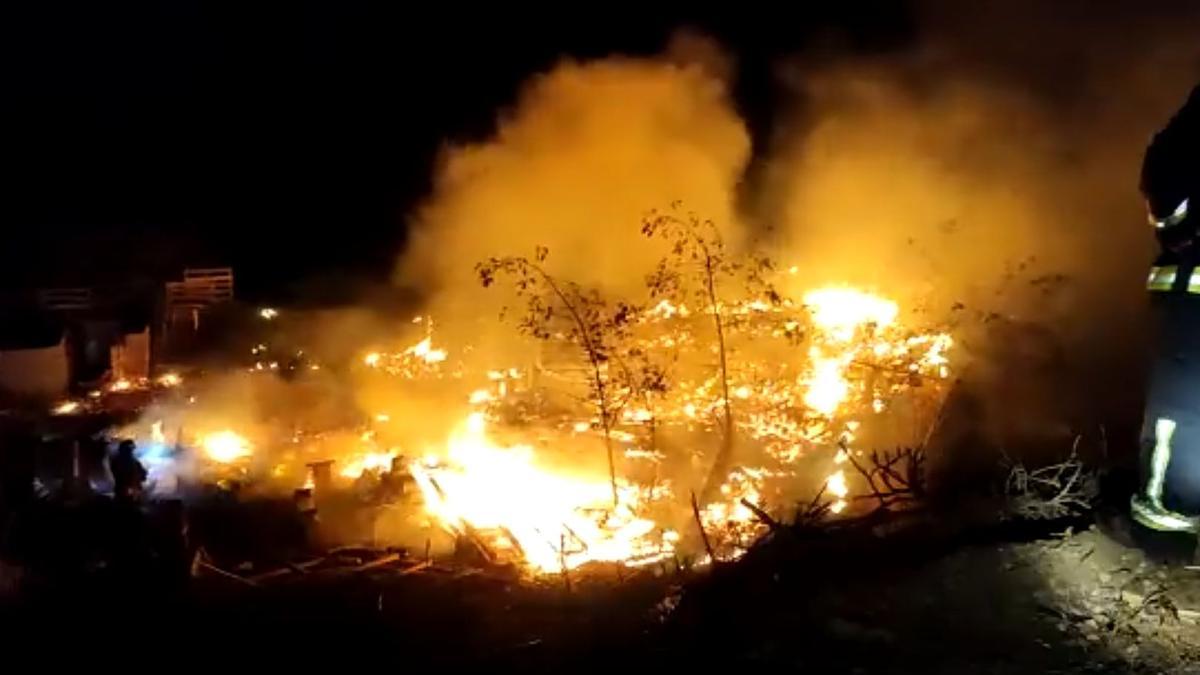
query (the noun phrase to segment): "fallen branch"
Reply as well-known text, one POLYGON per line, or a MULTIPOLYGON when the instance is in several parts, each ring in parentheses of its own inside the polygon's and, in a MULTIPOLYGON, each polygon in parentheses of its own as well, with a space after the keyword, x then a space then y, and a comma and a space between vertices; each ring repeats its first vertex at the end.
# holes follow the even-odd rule
POLYGON ((565 533, 560 533, 560 541, 559 552, 561 571, 566 591, 569 595, 572 591, 571 581, 566 560, 565 543, 566 537, 565 533))
POLYGON ((758 520, 769 527, 771 531, 776 531, 782 527, 780 523, 773 518, 765 511, 746 498, 741 498, 740 503, 752 512, 758 520))
POLYGON ((487 544, 482 539, 477 530, 464 522, 463 524, 463 533, 465 538, 473 545, 488 564, 495 564, 497 559, 495 554, 487 544))
POLYGON ((697 500, 695 493, 691 491, 690 497, 693 514, 698 529, 705 549, 712 563, 716 564, 717 560, 701 518, 697 500))
POLYGON ((250 581, 257 583, 275 578, 292 574, 296 572, 296 570, 289 566, 285 566, 249 578, 250 581))
POLYGON ((501 531, 510 542, 517 554, 518 558, 525 559, 525 552, 518 539, 508 527, 500 527, 501 531))
POLYGON ((402 556, 398 553, 389 553, 369 562, 359 565, 352 570, 355 572, 360 572, 374 569, 388 565, 401 560, 402 556))
POLYGON ((822 521, 830 511, 831 503, 821 501, 825 494, 828 488, 828 482, 825 482, 811 500, 802 509, 798 510, 793 521, 793 525, 800 528, 810 527, 822 521))
POLYGON ((195 564, 201 568, 215 573, 219 575, 245 585, 253 587, 257 587, 259 584, 252 580, 222 569, 204 560, 200 560, 195 564))
POLYGON ((288 562, 283 563, 282 567, 262 573, 248 578, 255 582, 265 581, 295 573, 301 575, 307 574, 311 568, 316 567, 328 560, 327 555, 322 557, 313 559, 298 563, 288 562))
POLYGON ((422 561, 403 569, 398 572, 398 576, 404 576, 420 572, 429 568, 433 565, 427 561, 422 561))
POLYGON ((898 504, 909 503, 920 500, 925 495, 924 476, 924 452, 919 448, 900 448, 893 452, 872 452, 870 468, 859 462, 844 443, 840 445, 842 454, 856 471, 863 477, 870 491, 868 495, 861 495, 851 498, 855 500, 874 499, 878 504, 877 510, 885 511, 898 504), (897 464, 902 464, 902 472, 897 470, 897 464))
POLYGON ((1020 462, 1012 464, 1006 482, 1006 491, 1009 496, 1009 511, 1020 517, 1033 520, 1051 520, 1089 511, 1098 490, 1095 476, 1078 457, 1078 447, 1082 437, 1076 436, 1070 454, 1065 461, 1029 471, 1020 462))

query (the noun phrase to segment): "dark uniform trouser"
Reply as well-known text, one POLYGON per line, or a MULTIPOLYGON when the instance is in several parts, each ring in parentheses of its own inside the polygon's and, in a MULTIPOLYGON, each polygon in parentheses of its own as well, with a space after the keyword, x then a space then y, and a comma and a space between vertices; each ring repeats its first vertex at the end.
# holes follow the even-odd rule
POLYGON ((1148 281, 1157 342, 1147 398, 1142 438, 1142 486, 1132 503, 1134 517, 1144 525, 1158 530, 1197 531, 1200 527, 1200 379, 1200 273, 1191 262, 1160 261, 1152 270, 1148 281))

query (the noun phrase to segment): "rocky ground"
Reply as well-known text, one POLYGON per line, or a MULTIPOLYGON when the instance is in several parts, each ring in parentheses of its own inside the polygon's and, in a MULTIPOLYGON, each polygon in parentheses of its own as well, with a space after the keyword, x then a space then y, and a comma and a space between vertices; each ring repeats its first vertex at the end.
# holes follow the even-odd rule
POLYGON ((1041 542, 1012 547, 1010 567, 1027 565, 1042 577, 1044 587, 1031 596, 1034 609, 1043 614, 1041 622, 1052 626, 1066 644, 1086 652, 1089 663, 1105 663, 1114 668, 1150 672, 1200 672, 1200 569, 1171 546, 1172 542, 1144 541, 1146 549, 1124 545, 1095 529, 1065 536, 1058 542, 1041 542))

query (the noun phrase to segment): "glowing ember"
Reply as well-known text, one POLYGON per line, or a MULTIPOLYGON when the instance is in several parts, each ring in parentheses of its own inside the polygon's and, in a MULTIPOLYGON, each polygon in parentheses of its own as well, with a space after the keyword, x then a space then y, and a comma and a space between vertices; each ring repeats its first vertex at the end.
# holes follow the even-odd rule
POLYGON ((372 352, 365 355, 364 360, 365 365, 369 367, 376 367, 380 362, 381 358, 381 354, 377 352, 372 352))
POLYGON ((182 378, 178 373, 168 372, 158 377, 156 381, 159 386, 166 387, 175 387, 182 384, 182 378))
POLYGON ((122 392, 131 390, 134 384, 129 380, 125 378, 120 378, 109 385, 108 390, 112 392, 122 392))
POLYGON ((447 356, 446 351, 432 348, 431 343, 431 338, 427 337, 415 345, 409 348, 406 352, 424 360, 429 363, 437 363, 445 360, 447 356))
POLYGON ((228 464, 250 456, 252 451, 251 445, 246 438, 230 430, 223 430, 204 435, 200 440, 200 446, 209 459, 222 464, 228 464))
POLYGON ((497 447, 486 437, 486 422, 481 413, 473 413, 449 439, 445 463, 429 460, 409 466, 424 498, 427 511, 455 533, 486 533, 488 545, 499 551, 510 550, 538 571, 549 572, 574 568, 592 561, 622 562, 629 565, 644 564, 671 554, 676 534, 659 529, 653 521, 634 515, 643 496, 637 487, 621 485, 618 506, 613 508, 611 486, 605 477, 578 476, 555 473, 539 466, 529 446, 497 447))
POLYGON ((52 408, 51 412, 55 415, 70 415, 79 411, 81 406, 79 402, 75 401, 64 401, 52 408))
POLYGON ((269 307, 263 307, 265 308, 260 308, 258 313, 261 318, 268 321, 272 320, 277 317, 278 317, 279 313, 276 309, 269 307))
POLYGON ((750 544, 764 531, 765 527, 743 501, 762 506, 763 502, 761 492, 764 481, 768 476, 766 471, 747 467, 740 467, 732 472, 720 489, 721 499, 708 504, 701 510, 701 519, 710 536, 718 540, 716 556, 719 560, 731 560, 741 556, 750 544))

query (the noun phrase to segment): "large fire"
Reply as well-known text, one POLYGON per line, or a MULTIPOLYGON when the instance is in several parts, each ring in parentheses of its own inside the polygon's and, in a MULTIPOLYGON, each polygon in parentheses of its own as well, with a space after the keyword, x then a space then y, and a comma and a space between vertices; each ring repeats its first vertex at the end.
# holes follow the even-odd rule
POLYGON ((898 307, 894 301, 849 287, 828 287, 810 291, 804 295, 803 302, 810 310, 814 322, 823 329, 830 338, 843 342, 850 341, 860 327, 870 324, 880 328, 885 328, 892 325, 898 312, 898 307))
POLYGON ((620 502, 614 509, 608 478, 566 475, 539 467, 535 451, 529 446, 497 447, 487 436, 484 414, 476 411, 450 437, 444 460, 433 458, 412 465, 411 470, 421 490, 427 512, 458 534, 488 533, 490 546, 513 550, 530 565, 541 572, 576 568, 587 562, 622 562, 633 565, 657 561, 670 554, 679 536, 673 531, 661 529, 651 520, 637 516, 642 494, 636 486, 622 485, 620 502))
MULTIPOLYGON (((643 354, 669 353, 702 365, 678 376, 672 388, 651 398, 634 398, 631 390, 614 390, 626 402, 606 430, 589 406, 547 408, 526 369, 504 364, 477 373, 452 360, 448 348, 435 344, 430 320, 424 316, 425 337, 403 348, 362 353, 358 362, 389 387, 404 388, 408 381, 439 381, 461 395, 462 415, 441 444, 405 446, 387 431, 406 421, 404 408, 372 410, 358 428, 323 437, 319 430, 292 429, 272 440, 257 431, 251 438, 217 418, 170 425, 216 430, 184 437, 173 445, 196 448, 196 457, 217 474, 269 465, 275 481, 291 476, 314 483, 303 463, 334 460, 334 475, 344 481, 376 480, 399 470, 416 483, 425 515, 441 529, 497 558, 522 562, 537 573, 573 570, 590 563, 617 563, 632 567, 697 554, 697 530, 702 527, 718 561, 737 558, 766 528, 759 514, 770 511, 784 518, 797 502, 796 485, 820 492, 833 515, 852 511, 859 478, 844 469, 857 437, 903 396, 938 399, 945 388, 918 384, 942 382, 949 375, 950 336, 940 332, 918 332, 901 325, 896 302, 849 286, 810 290, 797 305, 748 302, 726 310, 740 318, 739 330, 786 345, 786 351, 755 357, 752 349, 740 351, 728 385, 740 450, 721 487, 693 512, 687 507, 689 495, 698 492, 719 432, 724 407, 719 380, 711 373, 711 349, 703 334, 708 313, 663 301, 643 313, 632 334, 643 354), (599 462, 581 462, 571 457, 597 457, 607 437, 619 459, 615 480, 599 462), (675 440, 661 441, 664 430, 675 440)), ((166 447, 160 421, 152 427, 152 445, 166 447)), ((268 347, 259 343, 251 354, 260 359, 268 347)))
POLYGON ((399 457, 399 451, 395 449, 379 450, 373 446, 374 434, 366 431, 361 437, 364 447, 362 454, 346 456, 338 473, 343 477, 353 479, 361 477, 366 472, 377 473, 390 471, 394 460, 399 457))

